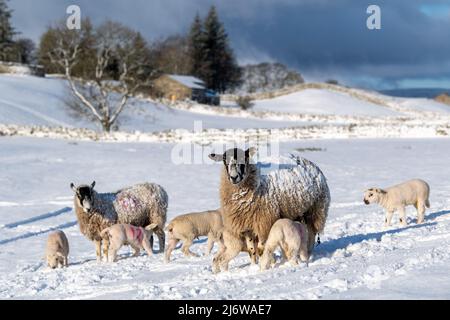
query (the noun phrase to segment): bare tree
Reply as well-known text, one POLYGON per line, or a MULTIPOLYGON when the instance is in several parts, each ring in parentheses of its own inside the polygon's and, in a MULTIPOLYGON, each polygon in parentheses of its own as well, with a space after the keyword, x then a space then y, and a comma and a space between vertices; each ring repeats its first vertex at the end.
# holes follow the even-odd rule
POLYGON ((96 28, 92 52, 95 54, 96 64, 93 78, 83 82, 73 77, 72 70, 80 61, 81 53, 84 49, 82 33, 72 30, 68 30, 63 26, 57 27, 57 46, 48 53, 51 62, 62 67, 69 84, 72 93, 102 126, 104 131, 109 132, 131 97, 140 87, 149 86, 154 74, 153 69, 149 61, 150 54, 146 43, 140 34, 119 23, 108 21, 96 28))

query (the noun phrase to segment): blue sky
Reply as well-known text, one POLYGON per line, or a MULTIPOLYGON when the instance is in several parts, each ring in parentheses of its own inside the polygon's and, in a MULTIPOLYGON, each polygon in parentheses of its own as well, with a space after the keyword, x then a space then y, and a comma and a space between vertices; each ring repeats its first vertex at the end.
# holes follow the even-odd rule
POLYGON ((8 3, 14 10, 14 24, 23 35, 37 40, 49 24, 65 16, 65 8, 71 4, 79 4, 83 15, 91 17, 96 24, 106 19, 118 20, 140 31, 147 39, 152 40, 172 34, 186 32, 196 12, 204 15, 212 4, 216 5, 227 30, 239 61, 244 64, 265 61, 279 61, 299 70, 308 80, 324 80, 333 78, 347 84, 381 89, 411 87, 450 87, 450 0, 393 0, 377 1, 355 0, 188 0, 98 0, 94 1, 80 0, 12 0, 8 3), (381 30, 368 30, 366 26, 367 8, 372 3, 381 7, 381 30))

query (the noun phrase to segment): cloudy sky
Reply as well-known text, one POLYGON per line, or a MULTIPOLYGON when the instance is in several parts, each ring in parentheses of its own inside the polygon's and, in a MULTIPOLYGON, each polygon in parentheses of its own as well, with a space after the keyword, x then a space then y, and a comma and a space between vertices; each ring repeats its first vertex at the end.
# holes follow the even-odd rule
POLYGON ((331 78, 337 79, 347 84, 380 89, 412 87, 441 87, 450 88, 450 0, 388 0, 384 1, 348 0, 158 0, 71 0, 10 0, 9 5, 14 11, 14 25, 23 35, 37 41, 47 26, 56 20, 63 18, 68 4, 80 5, 83 16, 89 16, 96 24, 108 18, 122 22, 140 31, 150 40, 176 33, 185 33, 196 13, 204 15, 212 4, 216 6, 229 34, 231 42, 240 63, 252 63, 264 61, 279 61, 300 71, 307 80, 325 80, 331 78), (371 3, 381 7, 381 30, 369 30, 366 26, 367 15, 366 10, 371 3))

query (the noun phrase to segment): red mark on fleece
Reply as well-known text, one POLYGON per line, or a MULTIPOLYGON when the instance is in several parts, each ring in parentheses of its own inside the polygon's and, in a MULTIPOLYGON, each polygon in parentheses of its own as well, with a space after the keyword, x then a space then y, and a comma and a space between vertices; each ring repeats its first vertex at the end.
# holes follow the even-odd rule
POLYGON ((140 242, 142 242, 143 238, 143 232, 142 228, 133 226, 130 226, 129 230, 131 234, 130 236, 131 240, 137 240, 140 242))

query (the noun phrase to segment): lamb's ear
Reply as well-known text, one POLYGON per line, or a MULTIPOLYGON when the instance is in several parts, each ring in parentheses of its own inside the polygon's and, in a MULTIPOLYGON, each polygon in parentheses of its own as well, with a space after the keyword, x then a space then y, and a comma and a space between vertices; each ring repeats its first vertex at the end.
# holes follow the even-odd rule
POLYGON ((95 186, 96 182, 94 181, 93 181, 90 187, 92 190, 95 186))
POLYGON ((74 184, 75 183, 71 183, 70 186, 71 189, 76 193, 77 193, 77 189, 74 184))
POLYGON ((153 230, 157 228, 158 226, 158 224, 154 223, 152 224, 151 224, 145 227, 145 230, 153 230))
POLYGON ((245 151, 245 154, 246 158, 251 158, 256 155, 257 151, 257 148, 253 147, 251 147, 245 151))
POLYGON ((214 161, 219 162, 223 161, 223 154, 219 154, 211 153, 209 156, 210 159, 214 161))
POLYGON ((386 191, 382 189, 378 189, 378 192, 382 194, 386 194, 387 192, 386 191))

